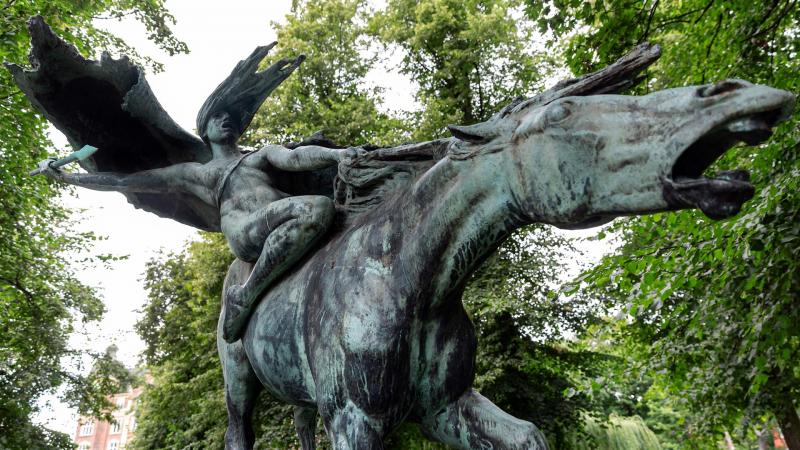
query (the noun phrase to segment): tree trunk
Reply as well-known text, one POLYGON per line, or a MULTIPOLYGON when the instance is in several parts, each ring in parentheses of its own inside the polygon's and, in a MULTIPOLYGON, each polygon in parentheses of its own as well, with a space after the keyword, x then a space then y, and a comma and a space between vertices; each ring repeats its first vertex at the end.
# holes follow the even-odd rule
POLYGON ((785 396, 784 398, 779 400, 778 409, 776 412, 776 417, 787 446, 789 450, 800 450, 800 416, 799 418, 793 402, 789 396, 785 396))

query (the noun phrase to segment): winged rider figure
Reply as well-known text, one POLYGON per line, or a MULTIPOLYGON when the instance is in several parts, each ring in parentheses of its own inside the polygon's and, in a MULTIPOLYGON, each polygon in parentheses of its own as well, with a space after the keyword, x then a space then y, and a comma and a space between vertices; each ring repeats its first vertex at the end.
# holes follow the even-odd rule
POLYGON ((331 148, 315 145, 304 145, 292 149, 279 145, 268 145, 254 152, 243 153, 236 143, 267 96, 301 64, 304 55, 292 60, 282 59, 263 71, 257 72, 258 66, 274 44, 258 48, 245 60, 240 62, 231 73, 206 100, 197 116, 197 130, 213 157, 206 162, 188 161, 162 167, 126 173, 120 172, 69 173, 50 167, 51 159, 42 161, 38 167, 51 179, 90 189, 138 194, 176 193, 194 197, 204 204, 219 211, 220 227, 234 255, 242 261, 253 263, 252 271, 244 285, 230 285, 224 295, 223 337, 228 343, 239 339, 257 299, 272 282, 290 267, 327 231, 334 217, 334 202, 325 195, 289 195, 275 185, 276 171, 313 171, 336 165, 344 156, 357 154, 358 150, 331 148))

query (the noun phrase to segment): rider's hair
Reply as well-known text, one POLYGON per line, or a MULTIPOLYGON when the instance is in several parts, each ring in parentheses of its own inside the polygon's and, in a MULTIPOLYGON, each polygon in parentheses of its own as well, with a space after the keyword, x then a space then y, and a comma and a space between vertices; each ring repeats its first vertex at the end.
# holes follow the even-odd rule
POLYGON ((222 81, 206 100, 200 109, 196 118, 197 132, 207 142, 207 127, 209 119, 217 112, 224 111, 230 115, 237 128, 238 135, 242 134, 248 127, 258 109, 270 93, 294 71, 306 57, 302 56, 292 59, 282 59, 272 65, 264 71, 256 72, 260 63, 276 43, 270 45, 257 47, 248 58, 239 62, 228 77, 222 81))

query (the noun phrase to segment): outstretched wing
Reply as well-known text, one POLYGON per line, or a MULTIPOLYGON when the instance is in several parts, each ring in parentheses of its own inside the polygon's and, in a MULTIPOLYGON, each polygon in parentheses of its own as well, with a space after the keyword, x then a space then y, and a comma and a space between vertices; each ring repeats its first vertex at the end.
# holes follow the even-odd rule
MULTIPOLYGON (((171 119, 156 99, 145 79, 143 71, 124 57, 115 60, 105 52, 99 61, 87 60, 72 46, 56 36, 41 17, 37 16, 30 20, 28 26, 32 41, 30 60, 34 70, 27 71, 11 63, 7 65, 16 83, 32 103, 57 128, 64 133, 72 146, 76 149, 88 144, 100 149, 93 156, 81 162, 81 166, 89 172, 112 172, 131 173, 190 161, 205 162, 211 159, 211 152, 201 139, 184 130, 171 119)), ((219 211, 190 195, 168 193, 158 194, 126 193, 127 200, 138 208, 205 230, 219 231, 219 211)))

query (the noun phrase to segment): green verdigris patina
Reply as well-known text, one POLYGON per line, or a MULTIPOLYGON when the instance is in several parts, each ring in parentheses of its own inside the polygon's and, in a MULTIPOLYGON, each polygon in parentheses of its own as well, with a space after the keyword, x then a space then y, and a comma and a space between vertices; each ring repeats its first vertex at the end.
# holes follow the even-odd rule
MULTIPOLYGON (((460 300, 468 276, 517 228, 537 221, 565 228, 591 227, 621 216, 698 207, 711 218, 731 217, 754 192, 745 171, 728 171, 709 179, 701 173, 736 142, 761 143, 775 124, 789 116, 795 100, 790 93, 737 80, 662 91, 643 96, 612 95, 633 83, 637 74, 658 58, 659 48, 645 44, 606 69, 568 81, 530 99, 514 102, 483 124, 450 127, 454 138, 390 148, 336 149, 320 138, 288 147, 270 146, 242 159, 234 145, 242 126, 231 132, 227 121, 242 124, 236 102, 223 102, 222 115, 208 119, 204 143, 177 132, 164 117, 138 106, 130 91, 142 96, 143 79, 137 71, 134 84, 119 83, 122 63, 110 60, 72 72, 46 69, 79 57, 41 50, 56 37, 38 40, 33 26, 34 50, 40 73, 15 70, 15 79, 38 107, 78 145, 87 143, 101 148, 85 166, 91 174, 62 174, 42 165, 49 176, 88 187, 123 191, 133 203, 159 214, 214 230, 217 218, 237 257, 226 277, 225 292, 231 294, 261 270, 276 282, 259 294, 240 340, 224 339, 228 300, 223 301, 217 345, 223 366, 229 422, 225 446, 230 449, 252 449, 254 437, 250 422, 257 393, 264 388, 295 407, 295 420, 303 449, 313 448, 314 424, 319 413, 335 449, 382 448, 385 437, 404 420, 418 422, 427 437, 460 448, 546 449, 546 440, 533 424, 508 415, 472 389, 476 343, 474 330, 460 300), (114 85, 116 107, 137 120, 86 130, 59 112, 60 92, 81 90, 82 76, 95 70, 92 86, 114 85), (143 143, 141 136, 126 129, 149 123, 146 130, 161 153, 140 155, 117 141, 120 134, 143 143), (174 171, 177 164, 192 164, 198 176, 182 182, 184 174, 135 188, 118 181, 141 177, 152 181, 157 171, 174 171), (274 248, 294 248, 299 255, 259 269, 261 256, 274 248), (249 214, 261 214, 255 222, 235 221, 226 226, 225 200, 249 214), (283 200, 288 205, 284 223, 295 221, 294 227, 281 228, 266 211, 283 200), (116 164, 129 176, 103 173, 116 164), (243 232, 252 246, 236 249, 243 232), (118 156, 100 156, 111 147, 118 156), (287 193, 281 199, 271 197, 273 192, 287 193), (251 196, 249 190, 270 192, 251 196)), ((87 117, 81 107, 67 111, 87 117)), ((95 125, 110 125, 94 116, 95 125)))

